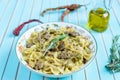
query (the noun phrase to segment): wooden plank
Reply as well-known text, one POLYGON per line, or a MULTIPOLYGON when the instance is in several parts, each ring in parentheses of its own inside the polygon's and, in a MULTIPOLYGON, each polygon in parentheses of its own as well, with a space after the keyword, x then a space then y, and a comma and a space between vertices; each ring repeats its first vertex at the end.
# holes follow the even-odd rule
MULTIPOLYGON (((36 8, 40 9, 36 6, 34 5, 36 5, 35 2, 36 1, 29 1, 29 0, 25 3, 27 3, 25 11, 27 9, 29 10, 29 16, 28 13, 28 12, 23 12, 24 17, 22 18, 26 17, 27 19, 31 19, 36 17, 36 14, 34 14, 38 12, 34 10, 36 10, 36 8), (24 13, 27 14, 28 16, 24 15, 24 13), (34 16, 34 17, 31 16, 35 15, 34 16), (30 9, 28 9, 28 8, 29 8, 30 9)), ((30 79, 31 75, 30 69, 29 71, 25 66, 24 67, 21 63, 20 66, 18 68, 17 80, 21 80, 26 79, 26 80, 30 79), (24 75, 21 75, 22 74, 24 75)), ((34 23, 32 23, 28 25, 25 29, 25 31, 30 27, 34 26, 34 23)))
POLYGON ((27 68, 22 64, 18 63, 18 66, 16 71, 15 80, 21 80, 26 79, 24 80, 29 80, 29 76, 30 72, 28 68, 27 68))
POLYGON ((31 75, 29 80, 44 80, 43 76, 42 76, 39 74, 32 72, 29 74, 31 75))
MULTIPOLYGON (((98 63, 99 70, 100 78, 102 80, 108 79, 111 80, 115 80, 114 77, 114 75, 113 74, 109 74, 105 68, 106 63, 107 65, 108 58, 108 54, 106 50, 106 47, 103 40, 104 39, 108 38, 107 36, 106 38, 104 37, 105 38, 101 37, 103 35, 101 33, 97 34, 96 32, 96 35, 94 34, 97 41, 98 47, 98 51, 96 59, 98 63), (107 76, 107 77, 106 78, 106 76, 107 76)), ((110 33, 106 32, 111 35, 110 31, 108 29, 107 31, 109 31, 109 32, 110 33)), ((105 35, 105 34, 104 33, 104 35, 105 35)), ((108 40, 107 39, 107 41, 108 41, 108 40)))
MULTIPOLYGON (((98 48, 97 55, 96 56, 96 60, 95 58, 96 62, 97 66, 96 64, 97 67, 99 76, 99 80, 107 80, 105 79, 111 80, 115 80, 114 77, 114 75, 108 74, 104 66, 105 66, 106 63, 107 65, 108 55, 106 49, 106 47, 103 41, 103 39, 104 39, 109 42, 111 40, 106 40, 107 39, 105 38, 109 39, 108 37, 112 38, 111 37, 111 34, 112 36, 110 29, 106 30, 108 31, 102 33, 103 34, 99 33, 92 31, 91 32, 94 36, 97 42, 98 48), (107 36, 104 36, 104 38, 102 37, 102 34, 105 35, 107 36), (110 36, 108 36, 109 33, 110 36), (102 57, 102 61, 101 59, 102 57)), ((91 80, 93 78, 87 78, 91 80)), ((91 70, 93 70, 92 68, 91 70)))
MULTIPOLYGON (((39 19, 45 23, 49 22, 49 18, 50 16, 49 12, 48 12, 43 15, 45 16, 41 16, 40 14, 40 16, 39 19)), ((49 8, 50 8, 50 1, 48 0, 45 1, 43 0, 42 4, 42 8, 40 13, 41 15, 41 12, 46 9, 49 8)))
MULTIPOLYGON (((113 34, 113 36, 118 35, 120 35, 119 31, 120 33, 120 17, 119 12, 120 14, 119 10, 120 6, 120 1, 116 0, 118 1, 113 2, 113 5, 111 10, 110 11, 111 15, 110 24, 111 31, 113 34), (115 7, 115 8, 114 9, 114 7, 115 7)), ((115 73, 115 79, 118 80, 120 75, 120 73, 115 73)))
MULTIPOLYGON (((32 80, 36 80, 40 79, 42 80, 43 78, 42 76, 33 72, 29 74, 29 70, 22 65, 20 63, 20 67, 18 64, 19 63, 17 57, 16 58, 15 46, 17 41, 19 37, 15 38, 14 37, 11 33, 16 26, 24 21, 28 20, 29 18, 30 12, 31 14, 31 18, 37 18, 43 21, 44 22, 55 21, 59 21, 61 16, 62 12, 58 11, 59 13, 54 12, 52 13, 46 13, 44 17, 39 16, 39 11, 36 6, 37 5, 34 5, 34 10, 33 8, 32 14, 31 12, 32 1, 27 0, 27 4, 23 12, 23 14, 21 9, 20 11, 16 10, 16 8, 14 13, 14 7, 16 2, 12 2, 12 0, 9 5, 10 9, 10 10, 7 8, 4 15, 8 13, 7 12, 11 13, 3 17, 3 20, 1 20, 0 25, 3 26, 3 25, 6 27, 0 28, 0 30, 2 34, 0 34, 2 37, 0 37, 0 42, 2 38, 4 33, 5 32, 6 32, 4 36, 5 36, 2 42, 3 42, 1 46, 0 47, 0 69, 1 73, 0 74, 0 79, 2 75, 3 76, 2 79, 5 80, 9 79, 14 80, 16 71, 18 71, 17 76, 17 80, 21 80, 25 79, 28 80, 29 78, 32 80), (11 16, 11 15, 13 11, 13 16, 11 16), (7 72, 12 72, 12 74, 10 73, 7 72), (17 16, 17 20, 15 17, 17 16), (7 44, 7 48, 6 50, 6 46, 7 44), (18 70, 17 69, 17 65, 18 66, 18 70), (21 16, 22 15, 22 18, 20 18, 21 16), (21 15, 17 15, 18 14, 19 14, 21 15), (3 75, 1 74, 4 73, 3 75), (10 24, 7 24, 8 23, 10 24)), ((113 74, 109 74, 109 72, 104 68, 105 64, 107 64, 109 52, 109 48, 111 47, 111 43, 112 41, 113 35, 119 34, 120 26, 119 19, 120 19, 119 15, 119 11, 117 11, 120 7, 116 1, 115 1, 113 9, 110 11, 111 15, 110 24, 109 28, 104 32, 102 33, 98 33, 91 31, 91 32, 95 37, 97 41, 98 45, 98 52, 96 58, 85 70, 78 72, 74 74, 70 77, 62 78, 59 80, 72 80, 70 79, 76 80, 80 80, 78 79, 85 80, 94 80, 92 79, 99 80, 119 80, 120 73, 113 74), (94 79, 93 77, 94 74, 94 79), (102 60, 101 58, 102 56, 102 60), (92 70, 92 74, 91 72, 92 70)), ((71 14, 65 17, 65 22, 69 22, 74 24, 78 24, 82 26, 86 26, 85 25, 81 23, 84 23, 83 15, 81 20, 80 16, 85 12, 81 13, 81 9, 79 9, 77 14, 76 13, 77 12, 69 13, 71 14), (76 17, 78 14, 77 18, 76 17), (72 17, 73 16, 75 17, 72 17)), ((47 0, 48 1, 43 1, 45 5, 48 4, 48 5, 43 7, 42 10, 51 7, 49 6, 53 7, 58 5, 62 5, 67 4, 67 1, 63 0, 58 1, 58 3, 59 4, 55 4, 54 3, 57 3, 57 1, 53 2, 53 3, 49 1, 47 0)), ((34 23, 27 26, 30 28, 36 25, 38 23, 34 23)), ((20 35, 22 35, 27 29, 27 27, 23 29, 20 35)), ((58 79, 48 78, 44 78, 46 80, 56 80, 58 79)), ((19 5, 21 6, 25 2, 20 1, 19 5)), ((40 1, 35 1, 35 4, 40 5, 39 4, 40 1)), ((74 3, 75 2, 71 0, 71 2, 69 3, 68 4, 72 3, 74 3)), ((19 8, 17 4, 17 9, 19 8)))
POLYGON ((0 0, 0 4, 2 1, 3 0, 0 0))
MULTIPOLYGON (((30 18, 33 19, 38 19, 42 21, 40 18, 40 12, 42 8, 41 8, 43 4, 41 3, 44 1, 34 1, 34 3, 32 13, 30 18)), ((29 28, 31 28, 39 24, 42 24, 40 23, 31 23, 29 26, 29 28)))
MULTIPOLYGON (((107 30, 100 35, 103 43, 106 54, 108 58, 106 61, 107 61, 105 65, 104 63, 104 67, 108 62, 109 56, 111 53, 110 54, 110 49, 112 42, 113 34, 111 28, 111 26, 109 25, 107 30)), ((108 76, 107 78, 110 78, 110 76, 112 80, 116 80, 114 73, 110 74, 109 73, 106 69, 105 74, 109 75, 108 76)), ((113 18, 114 17, 110 18, 110 24, 111 22, 111 21, 113 18)), ((103 79, 105 76, 104 74, 103 79)), ((110 14, 111 16, 111 11, 110 14)))
MULTIPOLYGON (((101 80, 100 73, 99 74, 98 64, 96 63, 98 63, 96 58, 86 67, 85 71, 87 71, 85 73, 86 77, 85 75, 86 79, 87 80, 92 80, 93 79, 92 75, 93 75, 92 73, 94 73, 94 77, 95 80, 101 80)), ((85 7, 82 8, 84 9, 79 12, 80 16, 79 14, 80 20, 80 25, 85 28, 87 29, 88 17, 89 11, 90 10, 85 8, 85 7)), ((82 4, 80 5, 84 4, 88 4, 89 2, 90 1, 86 2, 88 1, 84 1, 80 3, 82 4)), ((92 9, 93 6, 88 6, 92 9)), ((81 0, 79 0, 79 1, 80 1, 81 0)))
POLYGON ((112 5, 113 5, 112 9, 114 13, 116 18, 119 22, 120 24, 120 14, 119 16, 120 12, 120 9, 119 11, 120 7, 120 1, 116 0, 117 1, 114 1, 112 5))
MULTIPOLYGON (((34 19, 35 18, 35 19, 40 19, 40 20, 43 21, 40 19, 40 11, 41 11, 41 8, 43 4, 43 1, 34 1, 34 5, 35 7, 33 7, 33 11, 32 11, 31 19, 34 19), (38 6, 39 5, 39 7, 38 6), (37 6, 36 5, 37 5, 37 6)), ((29 78, 30 78, 30 80, 38 80, 39 79, 39 80, 43 80, 43 76, 33 72, 30 72, 29 78)), ((38 23, 33 23, 29 25, 29 28, 33 27, 33 26, 36 26, 38 23)))
MULTIPOLYGON (((69 4, 65 1, 67 0, 59 0, 58 5, 59 6, 63 6, 69 4)), ((65 10, 59 10, 58 13, 58 17, 59 19, 57 20, 61 22, 61 17, 65 10)), ((68 14, 66 17, 65 15, 64 22, 67 22, 68 14)))
MULTIPOLYGON (((109 55, 111 54, 110 51, 111 44, 109 43, 112 43, 112 38, 113 36, 111 32, 110 27, 108 27, 108 29, 100 35, 101 38, 104 46, 103 49, 105 49, 105 52, 108 58, 107 60, 103 60, 102 58, 103 61, 107 61, 106 62, 103 66, 105 69, 105 65, 108 63, 109 55)), ((106 74, 102 76, 103 78, 104 79, 105 79, 105 75, 107 75, 106 79, 110 78, 112 80, 116 80, 114 74, 115 73, 108 74, 110 73, 106 70, 104 71, 105 73, 106 74)), ((103 74, 102 72, 101 74, 103 74)))
MULTIPOLYGON (((61 6, 68 5, 68 1, 66 0, 60 0, 58 6, 61 6)), ((66 76, 68 77, 61 78, 58 80, 71 80, 71 76, 66 76)), ((63 10, 59 11, 58 17, 59 15, 59 19, 61 22, 61 17, 63 13, 65 10, 61 11, 63 10)), ((68 22, 68 16, 65 16, 64 21, 64 22, 68 22)))
POLYGON ((0 2, 0 9, 1 7, 0 14, 0 22, 2 18, 2 17, 4 14, 6 10, 6 9, 8 6, 10 2, 10 0, 4 0, 0 2))
MULTIPOLYGON (((21 75, 19 79, 21 80, 23 78, 25 79, 25 78, 27 79, 27 74, 29 78, 29 73, 28 72, 29 72, 25 67, 22 66, 22 67, 20 67, 20 69, 21 71, 24 71, 22 72, 23 76, 20 74, 21 75), (21 70, 21 68, 23 69, 21 70), (26 72, 25 74, 24 72, 26 72), (28 73, 28 74, 27 73, 28 73), (24 77, 25 76, 25 77, 24 77)), ((22 17, 22 19, 26 19, 26 17, 25 16, 28 15, 31 9, 31 7, 30 6, 32 6, 32 5, 30 5, 30 3, 29 3, 26 5, 26 8, 24 9, 26 12, 24 14, 27 14, 22 17), (26 11, 27 8, 30 8, 26 11), (30 6, 29 5, 30 5, 30 6), (28 6, 29 6, 29 7, 28 6)), ((14 58, 12 58, 13 60, 14 58)), ((21 21, 23 22, 22 20, 21 21)), ((16 58, 16 55, 15 55, 16 58)), ((24 12, 24 11, 23 11, 24 12)), ((26 21, 26 20, 25 20, 26 21)), ((15 49, 15 48, 14 48, 15 49)), ((19 73, 20 73, 20 72, 19 73)))
MULTIPOLYGON (((84 15, 85 13, 84 8, 79 8, 76 13, 76 15, 75 13, 76 17, 75 22, 77 20, 76 24, 82 27, 83 27, 85 21, 83 17, 82 19, 81 16, 86 17, 84 15)), ((86 70, 84 69, 78 72, 73 74, 72 76, 72 80, 75 80, 73 79, 77 80, 81 79, 82 80, 86 80, 86 70)), ((74 3, 81 4, 82 2, 82 0, 76 0, 76 2, 74 3)), ((72 16, 71 18, 73 18, 72 16)), ((71 19, 70 21, 72 21, 71 19)), ((73 14, 73 16, 74 16, 74 15, 73 14)))
MULTIPOLYGON (((0 72, 0 77, 3 78, 2 75, 3 77, 2 73, 4 73, 5 69, 7 64, 5 63, 7 63, 10 56, 10 54, 12 50, 14 43, 13 45, 14 39, 14 35, 13 37, 12 32, 14 28, 14 26, 17 26, 18 24, 18 22, 21 16, 23 5, 22 8, 21 5, 24 4, 24 1, 20 1, 22 2, 18 2, 19 3, 15 9, 14 13, 12 14, 14 15, 11 19, 9 26, 8 24, 8 29, 6 31, 5 40, 4 38, 3 45, 2 43, 0 50, 1 48, 0 53, 3 53, 1 54, 0 55, 0 60, 1 58, 0 62, 1 60, 0 64, 1 62, 0 66, 1 66, 0 70, 1 74, 0 72), (22 10, 18 10, 18 8, 20 8, 21 6, 21 9, 22 10), (7 46, 7 51, 6 48, 6 44, 7 46), (16 17, 17 15, 17 19, 16 17)), ((14 73, 14 69, 16 72, 16 66, 12 66, 14 67, 13 71, 14 73)), ((17 3, 14 1, 13 0, 13 4, 17 3)), ((14 63, 15 65, 18 63, 14 63)), ((8 78, 7 75, 6 77, 8 78)), ((7 20, 7 17, 6 18, 7 20)))
MULTIPOLYGON (((96 64, 97 64, 96 66, 97 66, 98 72, 96 72, 95 74, 98 73, 99 78, 98 78, 99 80, 106 80, 107 79, 107 80, 116 80, 114 79, 114 75, 106 74, 107 71, 105 70, 105 67, 104 67, 107 61, 108 58, 106 50, 105 45, 103 44, 103 38, 101 37, 101 33, 98 33, 93 31, 91 32, 94 36, 96 38, 97 44, 98 45, 98 52, 97 52, 97 55, 95 60, 96 60, 96 64), (102 60, 101 60, 101 57, 102 57, 102 60), (101 46, 103 46, 101 47, 101 46), (108 76, 106 77, 106 76, 108 76), (106 62, 105 62, 106 61, 106 62)), ((106 35, 107 34, 107 35, 110 34, 111 37, 111 33, 110 30, 108 30, 106 32, 103 33, 102 34, 106 35), (107 33, 105 34, 105 33, 107 33)), ((87 15, 92 8, 91 9, 89 8, 87 15)), ((108 36, 104 37, 104 39, 106 39, 107 38, 108 39, 108 36)), ((105 40, 109 42, 108 40, 105 40)), ((90 80, 92 79, 92 78, 90 80)), ((88 70, 88 69, 87 69, 88 70)))
MULTIPOLYGON (((2 42, 5 35, 6 29, 7 31, 7 26, 8 26, 13 15, 15 8, 15 7, 17 4, 17 2, 18 0, 15 1, 11 0, 11 2, 9 3, 7 8, 5 12, 2 16, 1 20, 0 21, 1 24, 0 25, 2 28, 0 28, 0 47, 2 44, 2 42), (8 8, 12 7, 11 8, 11 9, 8 8), (12 15, 11 16, 11 14, 12 14, 12 15), (6 20, 6 18, 7 18, 7 19, 6 20)), ((4 1, 5 1, 6 0, 4 0, 4 1)))
MULTIPOLYGON (((58 21, 58 12, 56 11, 52 11, 48 12, 49 14, 48 22, 54 22, 58 21)), ((49 4, 49 8, 53 8, 58 7, 58 0, 53 1, 55 2, 51 2, 50 0, 49 4)), ((44 77, 44 80, 58 80, 58 78, 54 78, 44 77)))
POLYGON ((72 80, 72 76, 68 76, 66 77, 61 78, 58 80, 72 80))
MULTIPOLYGON (((18 62, 18 60, 15 53, 16 53, 15 50, 15 48, 12 48, 11 52, 8 54, 10 54, 8 60, 8 62, 7 60, 5 66, 3 70, 5 71, 1 72, 2 76, 2 80, 7 80, 8 78, 12 80, 14 80, 17 68, 18 62)), ((15 42, 13 45, 14 46, 16 46, 15 42)), ((0 58, 0 60, 1 60, 1 59, 0 58)))
MULTIPOLYGON (((78 24, 78 20, 77 16, 78 18, 77 14, 77 10, 74 11, 68 14, 66 18, 67 18, 67 22, 75 24, 78 24)), ((78 1, 75 0, 70 0, 72 1, 67 0, 67 5, 71 5, 76 3, 78 1)), ((78 3, 79 3, 80 2, 78 2, 78 3)))
MULTIPOLYGON (((120 30, 120 24, 118 20, 117 19, 116 13, 115 15, 113 8, 112 10, 111 8, 110 13, 110 17, 109 26, 111 30, 112 34, 112 35, 116 35, 120 34, 119 32, 120 30)), ((118 16, 119 16, 119 15, 118 14, 118 16)))
MULTIPOLYGON (((18 68, 19 70, 17 70, 18 71, 17 80, 23 80, 23 79, 26 79, 27 80, 29 78, 29 71, 23 65, 18 66, 18 68), (24 73, 25 72, 25 73, 24 73), (21 75, 22 74, 22 75, 21 75)), ((25 11, 23 11, 24 13, 23 13, 24 16, 23 16, 23 19, 28 18, 28 17, 25 16, 28 15, 28 12, 31 14, 31 6, 34 6, 32 5, 32 0, 31 3, 29 3, 29 1, 27 2, 27 4, 24 10, 29 10, 25 12, 25 11), (30 8, 30 9, 27 8, 30 8), (25 15, 25 14, 27 14, 25 15), (31 5, 30 4, 31 4, 31 5), (29 6, 29 7, 28 6, 29 6)), ((24 28, 24 29, 27 29, 27 28, 24 28)), ((21 20, 22 22, 24 22, 21 20)), ((35 14, 32 14, 35 15, 35 14)), ((33 25, 31 24, 31 25, 33 25)), ((33 12, 33 11, 32 12, 33 12)), ((25 20, 26 21, 26 20, 25 20)), ((23 30, 22 30, 23 31, 23 30)), ((26 30, 25 31, 26 31, 26 30)))
MULTIPOLYGON (((52 11, 48 14, 50 14, 49 17, 50 15, 49 19, 49 22, 55 22, 59 20, 58 13, 60 11, 56 10, 54 11, 52 11)), ((58 0, 56 0, 53 2, 50 1, 50 7, 53 8, 58 7, 58 0)))
MULTIPOLYGON (((112 34, 112 35, 116 36, 114 35, 120 35, 119 33, 120 29, 120 16, 119 15, 120 11, 119 13, 120 4, 118 4, 119 2, 117 0, 113 2, 113 5, 111 10, 110 11, 111 16, 110 21, 110 26, 112 34)), ((116 80, 119 80, 120 73, 114 73, 114 76, 116 80)), ((112 36, 112 38, 113 38, 113 37, 112 36)), ((111 44, 112 44, 112 43, 111 42, 111 44)), ((108 46, 108 45, 107 44, 107 46, 108 46)), ((110 54, 110 51, 109 52, 110 54)))
POLYGON ((97 37, 98 41, 99 39, 98 45, 98 49, 102 49, 99 51, 97 52, 99 52, 97 56, 97 59, 100 73, 101 77, 101 80, 109 79, 110 80, 115 80, 114 74, 109 74, 105 68, 106 63, 107 64, 109 52, 111 40, 112 40, 112 34, 109 27, 108 28, 105 32, 101 33, 98 33, 101 35, 97 36, 94 37, 97 37), (103 45, 101 48, 101 43, 103 45), (102 61, 101 59, 102 56, 102 61))
POLYGON ((117 0, 119 4, 120 4, 120 0, 117 0))
MULTIPOLYGON (((114 80, 114 75, 112 75, 108 74, 106 68, 105 70, 105 66, 107 63, 108 57, 108 53, 107 53, 105 44, 104 43, 103 39, 105 39, 105 36, 104 38, 100 36, 102 36, 101 32, 100 34, 95 36, 96 38, 97 36, 98 50, 97 57, 96 58, 98 62, 99 70, 100 75, 101 79, 102 80, 109 79, 110 80, 114 80), (102 59, 101 60, 101 58, 102 58, 102 59), (106 76, 107 76, 107 77, 106 78, 106 76)), ((106 31, 109 31, 110 36, 111 34, 109 30, 108 30, 106 31)), ((105 35, 105 34, 104 33, 104 35, 105 35)), ((106 38, 107 38, 107 37, 106 36, 106 38)))
MULTIPOLYGON (((68 22, 71 23, 78 25, 80 25, 79 22, 81 20, 83 20, 78 17, 79 16, 83 16, 83 14, 82 14, 84 9, 82 8, 81 8, 73 12, 71 12, 68 16, 68 22)), ((81 80, 79 79, 84 80, 85 80, 85 75, 86 71, 83 69, 84 70, 80 70, 80 71, 73 74, 71 78, 71 80, 81 80)), ((72 4, 77 4, 75 3, 80 4, 80 1, 78 0, 71 0, 70 2, 67 0, 67 2, 70 6, 72 4), (70 3, 68 3, 68 2, 69 2, 70 3)))
POLYGON ((46 77, 42 80, 58 80, 58 78, 52 78, 46 77))
MULTIPOLYGON (((48 18, 50 18, 48 16, 50 15, 47 14, 43 17, 40 16, 40 13, 43 10, 49 7, 49 1, 45 1, 43 0, 43 1, 39 1, 39 2, 37 1, 35 5, 39 5, 39 9, 37 9, 37 7, 35 8, 36 11, 32 11, 37 13, 33 13, 36 14, 36 18, 40 19, 42 22, 47 22, 48 18), (45 7, 44 5, 46 5, 45 7), (39 3, 39 4, 38 4, 39 3), (36 11, 37 11, 37 12, 36 11)), ((32 71, 30 76, 30 80, 39 80, 40 79, 40 80, 43 80, 43 76, 33 72, 32 71)), ((34 17, 34 15, 31 16, 34 17)), ((35 26, 36 24, 34 24, 35 26)))

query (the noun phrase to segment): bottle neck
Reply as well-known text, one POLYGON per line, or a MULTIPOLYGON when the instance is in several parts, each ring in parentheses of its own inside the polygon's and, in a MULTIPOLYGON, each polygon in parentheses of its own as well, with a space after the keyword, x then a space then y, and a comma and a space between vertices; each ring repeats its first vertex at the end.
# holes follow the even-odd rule
POLYGON ((110 10, 112 6, 112 1, 114 0, 93 0, 96 1, 95 4, 96 2, 95 6, 96 8, 101 7, 99 8, 103 8, 107 10, 110 10))
POLYGON ((105 9, 104 2, 104 0, 97 0, 96 3, 95 8, 101 8, 105 9))

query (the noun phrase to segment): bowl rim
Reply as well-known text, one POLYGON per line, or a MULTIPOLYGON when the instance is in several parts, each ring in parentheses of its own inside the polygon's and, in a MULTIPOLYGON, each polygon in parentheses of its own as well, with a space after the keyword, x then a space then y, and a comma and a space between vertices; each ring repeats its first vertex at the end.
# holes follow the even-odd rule
MULTIPOLYGON (((31 71, 41 75, 42 76, 50 77, 55 78, 65 77, 68 76, 72 75, 72 74, 80 71, 87 67, 92 61, 93 63, 94 58, 95 59, 98 49, 97 42, 95 38, 92 33, 83 27, 82 27, 79 25, 71 23, 61 22, 46 22, 48 23, 39 24, 35 26, 33 26, 33 27, 28 29, 21 35, 20 36, 17 41, 16 46, 16 51, 17 57, 20 63, 22 63, 22 65, 23 65, 28 69, 31 71), (23 62, 20 58, 17 51, 17 46, 19 41, 23 36, 25 34, 30 31, 30 30, 36 28, 34 27, 43 26, 47 24, 67 24, 65 25, 69 24, 67 25, 73 25, 77 27, 79 27, 85 31, 89 33, 89 34, 93 39, 95 43, 94 42, 95 46, 95 50, 94 54, 88 62, 83 65, 83 66, 78 69, 74 71, 72 71, 69 73, 55 75, 53 74, 48 74, 43 72, 39 72, 35 70, 29 66, 23 63, 23 62)), ((25 62, 25 61, 24 60, 24 62, 25 62)))

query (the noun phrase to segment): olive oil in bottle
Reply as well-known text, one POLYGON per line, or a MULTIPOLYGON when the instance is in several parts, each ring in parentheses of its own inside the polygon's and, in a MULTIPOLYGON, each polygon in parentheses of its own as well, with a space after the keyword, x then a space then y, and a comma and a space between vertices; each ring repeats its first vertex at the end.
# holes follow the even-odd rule
POLYGON ((102 32, 106 30, 108 26, 109 19, 110 15, 108 11, 103 9, 104 8, 98 8, 95 10, 91 10, 89 14, 88 24, 88 28, 92 29, 93 30, 98 32, 102 32))

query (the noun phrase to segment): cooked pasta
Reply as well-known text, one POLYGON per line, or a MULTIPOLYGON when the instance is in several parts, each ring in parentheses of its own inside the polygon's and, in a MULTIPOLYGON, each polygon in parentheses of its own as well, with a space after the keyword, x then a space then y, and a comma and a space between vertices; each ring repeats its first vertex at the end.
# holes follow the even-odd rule
POLYGON ((61 28, 56 30, 51 28, 46 28, 48 29, 38 32, 33 32, 30 36, 26 43, 26 48, 22 50, 23 59, 25 60, 30 67, 40 72, 46 73, 49 74, 53 74, 57 75, 60 74, 64 74, 72 72, 77 70, 83 66, 86 62, 90 60, 91 57, 93 52, 90 48, 90 45, 93 43, 86 37, 84 37, 77 32, 76 31, 76 30, 70 27, 61 27, 61 28), (57 41, 52 48, 48 48, 51 42, 57 38, 62 35, 64 35, 65 34, 69 35, 65 37, 64 38, 59 40, 57 39, 57 41), (45 52, 46 50, 46 54, 45 52))

